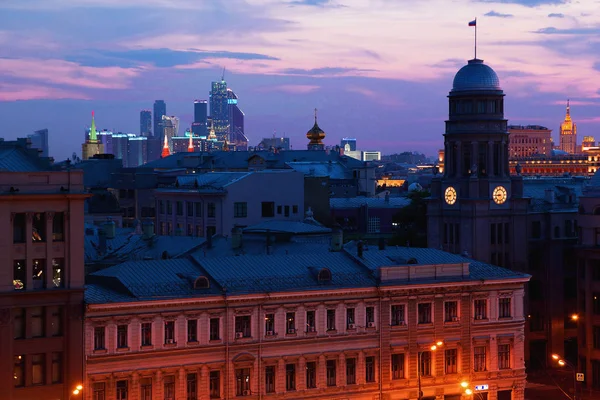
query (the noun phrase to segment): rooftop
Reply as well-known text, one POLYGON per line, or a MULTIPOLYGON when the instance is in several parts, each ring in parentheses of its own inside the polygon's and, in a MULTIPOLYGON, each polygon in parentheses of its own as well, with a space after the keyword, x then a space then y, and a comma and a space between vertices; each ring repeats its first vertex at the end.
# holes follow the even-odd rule
POLYGON ((468 60, 468 64, 462 67, 457 73, 454 78, 452 92, 463 91, 501 91, 499 79, 497 75, 493 69, 487 65, 483 63, 483 60, 477 59, 468 60))
POLYGON ((337 209, 352 209, 364 206, 371 208, 402 208, 409 205, 411 201, 408 197, 392 197, 386 198, 368 197, 352 197, 350 198, 330 198, 330 207, 337 209))

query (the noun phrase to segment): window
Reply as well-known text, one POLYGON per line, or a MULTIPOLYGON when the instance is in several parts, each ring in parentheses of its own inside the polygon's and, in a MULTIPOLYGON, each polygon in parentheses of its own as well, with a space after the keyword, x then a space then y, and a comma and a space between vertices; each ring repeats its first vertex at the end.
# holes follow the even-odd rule
POLYGON ((166 207, 167 211, 166 214, 168 215, 172 215, 172 205, 170 200, 166 200, 166 207))
POLYGON ((52 259, 52 277, 53 287, 60 288, 64 287, 64 258, 59 258, 57 259, 52 259))
POLYGON ((425 351, 421 353, 420 366, 420 370, 421 376, 431 376, 431 352, 429 351, 425 351))
POLYGON ((173 375, 169 375, 164 377, 164 399, 167 400, 174 400, 175 398, 175 378, 173 375))
POLYGON ((126 325, 118 325, 117 328, 117 348, 127 348, 128 346, 128 326, 126 325))
POLYGON ((316 362, 307 362, 306 365, 306 387, 309 389, 316 388, 317 384, 316 383, 316 362))
POLYGON ((273 366, 267 366, 265 369, 265 392, 268 393, 274 393, 275 391, 275 367, 273 366))
POLYGON ((286 314, 286 330, 288 334, 294 334, 296 333, 295 324, 295 313, 293 312, 289 312, 287 313, 286 314))
POLYGON ((200 202, 196 202, 194 203, 195 207, 195 216, 198 217, 202 217, 202 203, 200 202))
POLYGON ((392 354, 391 358, 392 378, 393 380, 402 379, 404 378, 404 365, 405 363, 404 358, 404 354, 392 354))
POLYGON ((298 205, 293 205, 292 208, 292 213, 294 214, 298 214, 298 205))
POLYGON ((181 216, 183 215, 183 202, 181 201, 176 201, 176 215, 181 216))
POLYGON ((457 349, 446 349, 445 352, 445 373, 448 374, 453 374, 457 373, 457 349))
POLYGON ((45 354, 35 354, 31 356, 31 369, 32 385, 41 385, 45 384, 45 354))
POLYGON ((346 383, 347 385, 351 385, 356 384, 356 359, 354 358, 350 358, 346 359, 346 383))
POLYGON ((330 270, 326 268, 324 268, 320 270, 318 274, 318 280, 321 281, 331 281, 332 277, 330 270))
POLYGON ((186 235, 189 236, 193 236, 194 232, 194 229, 192 224, 187 224, 187 228, 186 235))
POLYGON ((105 383, 103 382, 95 382, 97 383, 93 383, 92 388, 93 400, 105 400, 106 398, 105 387, 105 383))
POLYGON ((285 217, 289 217, 290 215, 290 209, 289 205, 285 205, 284 208, 284 215, 285 217))
POLYGON ((50 335, 54 337, 62 336, 63 318, 63 312, 62 307, 58 306, 50 307, 49 310, 51 320, 50 321, 50 335))
POLYGON ((124 380, 121 380, 116 382, 116 400, 127 400, 128 396, 128 382, 124 380))
POLYGON ((355 329, 355 309, 353 308, 347 308, 346 311, 346 316, 347 328, 350 329, 355 329))
POLYGON ((187 342, 197 342, 197 321, 196 319, 192 319, 187 321, 187 342))
POLYGON ((265 317, 265 333, 268 337, 275 334, 274 329, 274 314, 266 314, 265 317))
POLYGON ((295 364, 286 364, 286 391, 294 391, 296 387, 295 378, 296 375, 295 364))
POLYGON ((210 398, 220 398, 220 371, 210 371, 209 378, 209 384, 210 398))
POLYGON ((274 217, 275 213, 274 214, 275 208, 274 202, 263 202, 262 201, 261 206, 262 217, 274 217))
POLYGON ((160 214, 164 214, 165 212, 165 205, 163 200, 159 200, 158 203, 159 212, 160 214))
POLYGON ((13 335, 14 339, 21 339, 25 338, 25 308, 14 308, 13 311, 14 318, 13 325, 13 335))
POLYGON ((210 340, 220 340, 220 331, 219 327, 220 323, 220 319, 218 318, 212 318, 211 317, 209 326, 210 325, 209 329, 210 333, 210 340))
POLYGON ((32 271, 33 289, 42 289, 46 288, 45 262, 45 259, 34 259, 32 263, 32 271))
POLYGON ((251 316, 237 316, 235 319, 235 328, 236 335, 237 337, 240 333, 243 337, 251 337, 251 316))
POLYGON ((152 378, 143 378, 141 379, 140 380, 140 394, 141 400, 151 400, 152 398, 152 378))
POLYGON ((203 237, 203 227, 200 225, 196 225, 196 237, 203 237))
POLYGON ((404 325, 405 323, 405 306, 403 305, 392 305, 391 308, 391 325, 393 326, 404 325))
POLYGON ((335 310, 333 310, 329 309, 328 311, 327 309, 327 329, 328 331, 332 331, 336 329, 335 318, 335 310))
POLYGON ((234 218, 246 218, 247 216, 247 202, 235 202, 234 205, 234 218))
POLYGON ((486 350, 485 346, 478 346, 474 347, 474 370, 475 372, 479 372, 486 371, 486 350))
POLYGON ((366 326, 369 327, 374 327, 375 321, 375 316, 374 307, 366 307, 366 326))
POLYGON ((34 213, 32 221, 32 242, 46 242, 46 218, 45 213, 34 213))
POLYGON ((174 344, 175 342, 175 321, 165 321, 164 334, 164 343, 167 344, 174 344))
POLYGON ((336 386, 336 361, 334 360, 327 360, 326 363, 326 383, 328 387, 336 386))
POLYGON ((369 217, 368 220, 368 224, 367 229, 368 233, 379 233, 380 231, 380 218, 378 217, 369 217))
POLYGON ((365 378, 366 382, 375 382, 375 357, 373 356, 369 356, 365 358, 365 378))
POLYGON ((13 284, 15 290, 24 290, 26 287, 26 280, 27 282, 26 273, 26 267, 25 260, 14 260, 13 265, 13 284))
POLYGON ((53 236, 52 240, 55 242, 62 242, 64 239, 64 213, 62 212, 58 212, 54 214, 53 219, 53 228, 52 236, 53 236))
POLYGON ((105 328, 106 327, 103 326, 99 327, 95 327, 94 330, 94 350, 104 350, 105 348, 105 328))
POLYGON ((26 217, 25 213, 19 213, 14 215, 13 222, 13 243, 25 243, 26 227, 26 217))
POLYGON ((421 324, 428 324, 432 322, 432 307, 431 303, 422 303, 418 304, 418 323, 421 324))
POLYGON ((214 202, 211 202, 207 203, 207 217, 210 218, 215 218, 216 214, 216 205, 214 202))
POLYGON ((306 312, 306 318, 307 332, 315 332, 316 330, 315 320, 316 320, 315 314, 315 310, 310 310, 306 312))
POLYGON ((31 336, 35 338, 38 337, 45 337, 45 316, 43 307, 30 307, 31 323, 31 336))
POLYGON ((242 369, 236 369, 236 396, 248 396, 251 394, 250 389, 250 368, 244 368, 242 369))
MULTIPOLYGON (((198 396, 198 383, 197 374, 195 373, 188 373, 186 377, 186 396, 187 394, 186 400, 197 400, 198 396)), ((189 205, 192 203, 188 203, 188 208, 189 210, 189 205)))
POLYGON ((194 215, 194 204, 195 203, 187 201, 189 202, 186 202, 186 213, 188 217, 193 217, 194 215))
POLYGON ((151 346, 152 344, 152 324, 151 322, 141 323, 141 345, 144 346, 151 346))
POLYGON ((498 368, 501 369, 509 369, 510 367, 510 344, 499 344, 498 347, 498 368))
POLYGON ((444 317, 445 322, 449 322, 458 321, 458 306, 457 301, 448 301, 450 302, 445 302, 444 307, 444 317))
POLYGON ((511 300, 510 296, 505 298, 500 298, 499 301, 499 318, 510 318, 511 316, 511 300))
POLYGON ((479 299, 474 301, 474 318, 477 320, 487 319, 487 300, 485 299, 479 299))
POLYGON ((14 386, 19 387, 24 386, 25 382, 24 370, 25 368, 25 356, 21 355, 16 355, 18 356, 14 356, 14 369, 13 373, 14 377, 14 386))

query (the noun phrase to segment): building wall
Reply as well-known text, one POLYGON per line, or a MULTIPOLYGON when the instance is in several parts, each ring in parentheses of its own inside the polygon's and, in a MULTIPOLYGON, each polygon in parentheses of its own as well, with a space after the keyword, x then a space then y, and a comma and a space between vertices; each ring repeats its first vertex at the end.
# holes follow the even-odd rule
POLYGON ((509 158, 511 159, 527 157, 537 154, 547 156, 551 156, 552 144, 551 135, 552 131, 545 128, 537 127, 509 126, 509 158))
POLYGON ((84 278, 83 255, 83 220, 84 210, 83 179, 81 171, 65 172, 0 173, 0 191, 7 194, 9 185, 19 190, 14 194, 0 195, 0 223, 4 228, 5 234, 0 237, 0 261, 5 268, 0 269, 0 370, 1 398, 11 400, 45 399, 64 399, 83 378, 83 292, 84 278), (23 361, 24 378, 22 382, 16 380, 14 374, 20 375, 14 365, 23 361), (63 229, 53 229, 53 220, 63 221, 63 229), (16 271, 17 259, 21 265, 22 276, 16 271), (15 289, 19 284, 15 279, 25 284, 25 289, 15 289), (54 273, 54 263, 60 265, 60 272, 54 273), (35 265, 45 264, 45 269, 37 270, 35 265), (60 187, 71 188, 69 192, 60 192, 60 187), (22 236, 15 233, 24 227, 22 236))
MULTIPOLYGON (((321 399, 345 398, 370 400, 381 393, 386 399, 416 399, 418 354, 427 351, 432 343, 443 340, 445 344, 432 353, 431 374, 422 376, 423 397, 462 394, 460 382, 467 379, 472 385, 489 384, 488 399, 495 399, 499 390, 512 390, 514 400, 523 400, 525 377, 523 358, 523 284, 497 284, 480 287, 456 285, 435 291, 430 287, 397 287, 384 289, 379 296, 375 289, 351 290, 333 290, 265 295, 223 296, 144 302, 87 305, 85 352, 88 360, 86 388, 103 388, 107 400, 115 400, 117 382, 126 380, 129 398, 139 399, 141 380, 150 383, 153 398, 165 397, 165 383, 173 378, 175 398, 184 398, 187 394, 187 378, 195 373, 198 386, 197 399, 209 399, 210 374, 220 373, 217 398, 237 398, 236 373, 243 368, 249 371, 248 392, 238 392, 249 397, 321 399), (423 302, 433 306, 433 319, 431 324, 417 324, 418 306, 423 302), (473 320, 473 301, 487 300, 487 319, 473 320), (236 336, 236 318, 250 317, 250 337, 236 336), (485 371, 474 372, 474 347, 485 348, 485 371), (498 308, 499 298, 511 298, 512 316, 499 319, 498 308), (152 345, 140 346, 141 323, 150 323, 152 327, 152 345), (403 324, 391 326, 391 305, 404 305, 403 324), (510 350, 508 369, 499 369, 498 345, 507 345, 510 350), (458 318, 445 322, 444 305, 448 301, 457 301, 458 318), (307 388, 307 363, 316 364, 316 388, 307 388), (266 366, 275 369, 274 393, 266 393, 266 366), (127 326, 127 342, 118 350, 116 339, 117 325, 127 326), (446 369, 446 350, 457 350, 456 370, 446 369), (356 362, 356 382, 347 384, 347 364, 351 358, 356 362), (165 321, 174 321, 176 340, 165 342, 165 321), (220 330, 219 339, 209 340, 210 319, 218 320, 220 330), (307 311, 315 311, 316 323, 314 332, 305 331, 307 311), (189 320, 197 320, 197 341, 187 341, 189 320), (393 377, 392 354, 401 354, 403 359, 399 364, 400 375, 393 377), (335 330, 327 330, 327 310, 335 311, 335 330), (266 314, 274 314, 274 329, 267 335, 266 314), (367 382, 366 361, 374 361, 374 371, 367 382), (286 368, 295 381, 295 388, 286 387, 286 368), (366 319, 366 307, 373 307, 374 319, 370 325, 366 319), (355 324, 349 325, 347 319, 348 308, 355 311, 355 324), (335 367, 335 377, 328 382, 327 363, 335 367), (97 331, 104 332, 104 341, 93 343, 97 331), (291 331, 285 322, 293 316, 296 330, 291 331)), ((86 399, 92 400, 93 390, 86 391, 86 399)))

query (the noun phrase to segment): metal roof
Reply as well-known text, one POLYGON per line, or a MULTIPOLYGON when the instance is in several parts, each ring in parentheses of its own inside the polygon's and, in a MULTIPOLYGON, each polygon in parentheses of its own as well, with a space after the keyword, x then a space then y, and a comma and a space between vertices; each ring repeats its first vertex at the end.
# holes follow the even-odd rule
POLYGON ((402 208, 408 206, 412 201, 406 197, 390 197, 386 200, 385 198, 369 197, 371 198, 363 197, 352 197, 350 198, 330 198, 330 207, 337 209, 351 209, 358 208, 362 206, 366 206, 370 208, 402 208))
POLYGON ((254 232, 268 232, 266 231, 275 232, 288 233, 297 235, 308 234, 322 234, 331 232, 331 229, 321 226, 298 221, 292 221, 273 220, 269 221, 265 221, 245 228, 242 230, 249 233, 254 232))

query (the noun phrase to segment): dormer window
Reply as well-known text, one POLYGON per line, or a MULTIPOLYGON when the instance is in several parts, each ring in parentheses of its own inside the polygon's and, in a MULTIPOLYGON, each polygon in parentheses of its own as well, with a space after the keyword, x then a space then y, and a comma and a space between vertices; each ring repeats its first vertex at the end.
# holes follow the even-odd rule
POLYGON ((203 276, 201 276, 197 278, 194 283, 194 289, 207 289, 211 286, 210 285, 208 278, 203 276))
POLYGON ((331 281, 332 277, 330 270, 326 268, 324 268, 320 270, 318 274, 318 280, 321 282, 327 282, 331 281))
POLYGON ((418 264, 418 262, 416 258, 412 257, 413 258, 409 258, 406 262, 408 264, 418 264))

